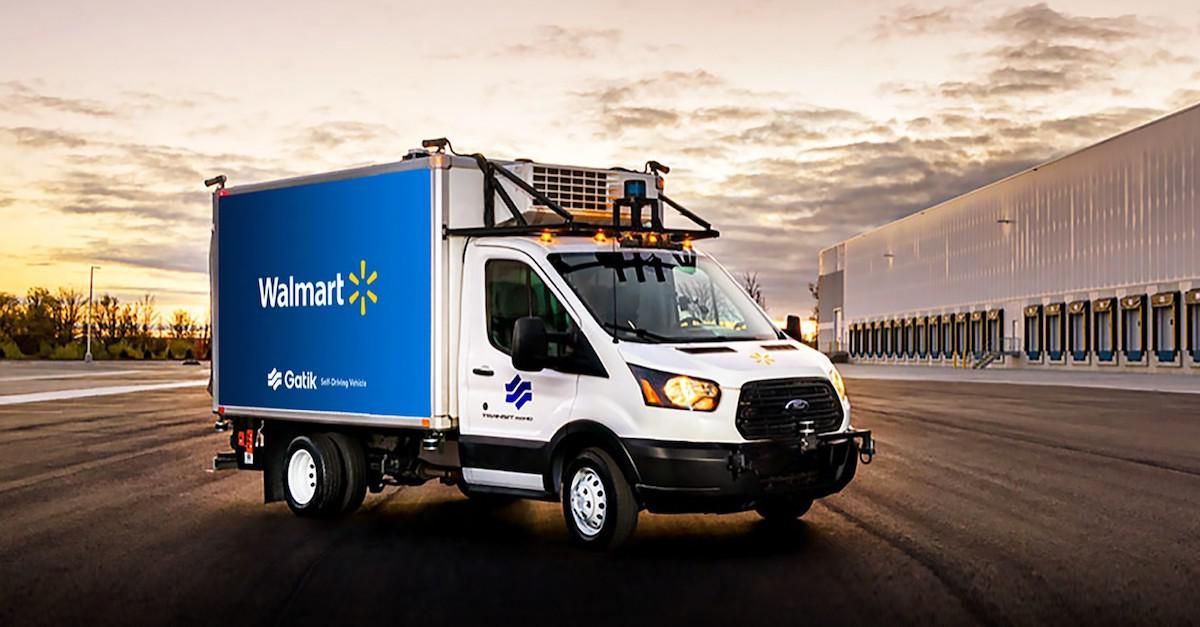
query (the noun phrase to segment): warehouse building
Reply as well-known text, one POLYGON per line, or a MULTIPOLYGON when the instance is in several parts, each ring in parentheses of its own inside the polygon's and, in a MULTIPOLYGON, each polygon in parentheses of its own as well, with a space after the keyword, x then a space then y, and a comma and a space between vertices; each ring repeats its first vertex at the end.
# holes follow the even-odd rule
POLYGON ((1092 370, 1111 369, 1200 374, 1200 109, 1197 105, 854 237, 823 250, 819 259, 819 348, 828 352, 845 351, 853 362, 1092 370))

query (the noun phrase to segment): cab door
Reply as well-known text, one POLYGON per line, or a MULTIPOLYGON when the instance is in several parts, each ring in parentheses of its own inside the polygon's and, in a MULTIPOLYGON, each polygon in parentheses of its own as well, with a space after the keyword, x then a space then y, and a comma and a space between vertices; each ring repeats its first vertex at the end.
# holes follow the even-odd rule
POLYGON ((465 382, 460 407, 460 453, 467 483, 536 490, 541 488, 548 441, 570 417, 575 400, 579 375, 549 367, 537 372, 519 372, 511 364, 512 331, 518 319, 528 316, 540 317, 546 324, 551 361, 572 349, 567 340, 575 325, 559 294, 526 255, 513 250, 482 246, 469 249, 464 280, 463 319, 460 381, 465 382))

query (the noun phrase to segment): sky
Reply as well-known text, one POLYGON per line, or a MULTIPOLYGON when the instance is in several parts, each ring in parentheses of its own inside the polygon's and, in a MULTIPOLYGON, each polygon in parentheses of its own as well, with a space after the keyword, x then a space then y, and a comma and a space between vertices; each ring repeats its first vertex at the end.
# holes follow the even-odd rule
POLYGON ((274 2, 44 1, 0 6, 0 292, 24 293, 31 286, 87 288, 88 266, 98 265, 96 289, 129 300, 153 292, 161 312, 184 307, 201 319, 207 317, 207 252, 212 203, 201 181, 222 172, 233 185, 398 159, 423 138, 448 136, 460 151, 569 164, 638 167, 650 158, 669 165, 668 193, 721 228, 722 238, 706 245, 733 273, 757 272, 772 316, 811 312, 818 251, 830 244, 1200 101, 1200 4, 1190 0, 923 3, 765 1, 426 2, 274 2))

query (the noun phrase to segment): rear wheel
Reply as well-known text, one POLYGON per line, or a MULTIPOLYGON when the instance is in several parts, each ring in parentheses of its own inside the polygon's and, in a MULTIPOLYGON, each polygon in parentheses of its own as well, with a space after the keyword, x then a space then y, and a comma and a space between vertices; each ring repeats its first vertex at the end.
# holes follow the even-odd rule
POLYGON ((288 446, 283 467, 284 495, 290 509, 298 516, 311 517, 323 516, 339 510, 344 488, 342 461, 336 446, 327 435, 314 434, 297 436, 288 446))
POLYGON ((344 481, 344 486, 339 505, 330 514, 350 514, 357 510, 364 500, 367 490, 367 475, 368 471, 365 451, 361 442, 357 439, 341 433, 332 433, 328 436, 336 445, 341 459, 344 481))
POLYGON ((631 486, 621 469, 608 453, 598 448, 588 448, 581 452, 568 466, 564 474, 561 492, 564 515, 570 537, 576 545, 594 549, 613 549, 624 543, 633 534, 638 520, 639 508, 631 486))
POLYGON ((757 513, 764 519, 770 522, 795 520, 802 517, 812 506, 814 500, 803 498, 774 498, 766 500, 758 505, 756 509, 757 513))

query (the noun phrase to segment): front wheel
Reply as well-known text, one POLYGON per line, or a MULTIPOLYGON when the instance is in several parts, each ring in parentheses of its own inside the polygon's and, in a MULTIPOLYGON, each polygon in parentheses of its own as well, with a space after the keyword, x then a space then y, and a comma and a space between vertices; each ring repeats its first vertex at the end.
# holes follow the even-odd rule
POLYGON ((614 459, 606 452, 598 448, 589 448, 582 451, 567 467, 561 488, 564 517, 572 542, 582 547, 601 550, 617 548, 632 536, 637 524, 639 508, 630 483, 614 459))
POLYGON ((791 521, 802 517, 812 506, 814 500, 803 498, 776 498, 765 500, 757 506, 756 511, 761 517, 769 522, 791 521))

